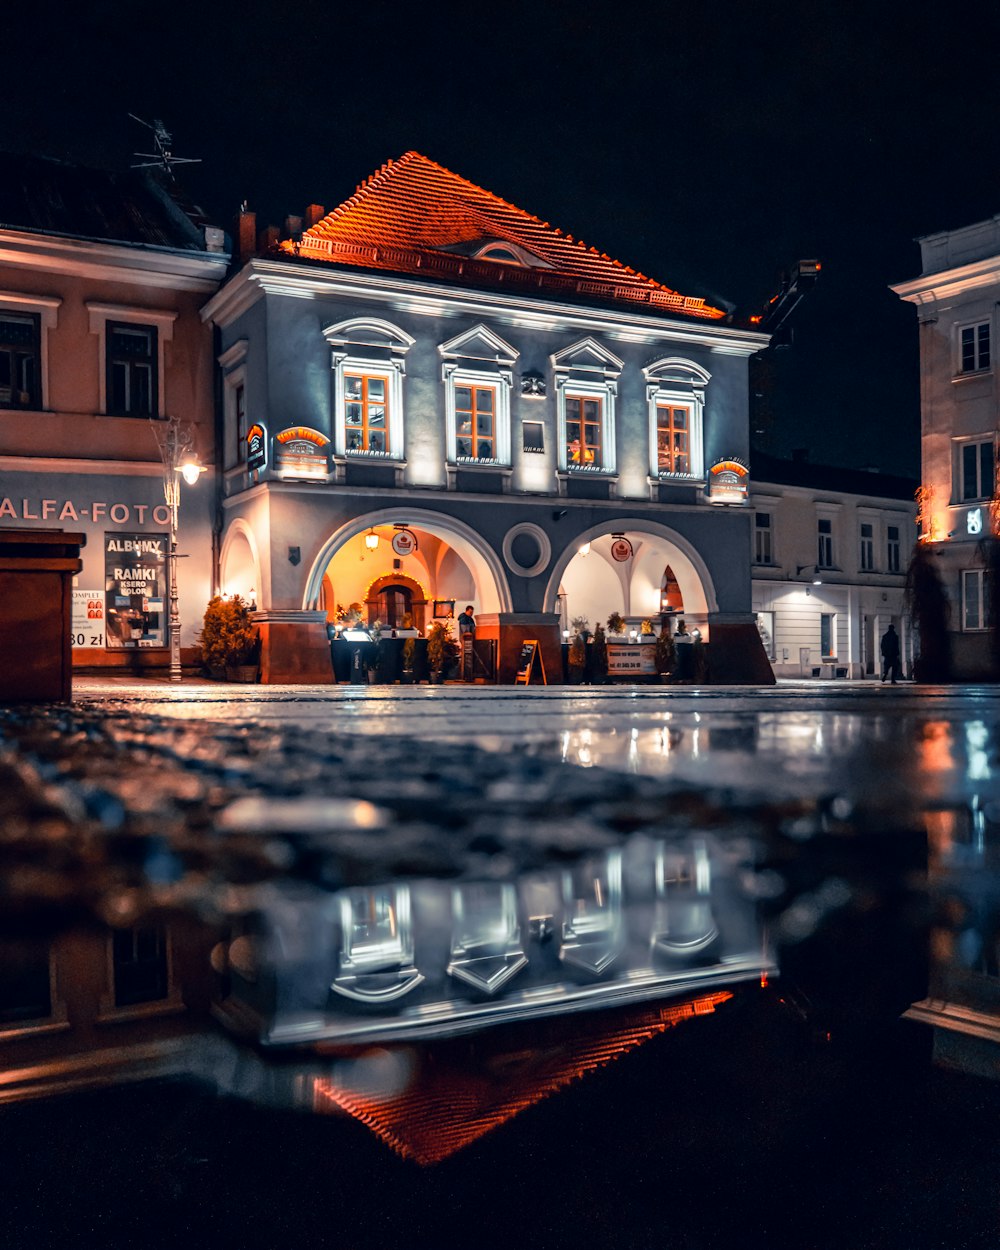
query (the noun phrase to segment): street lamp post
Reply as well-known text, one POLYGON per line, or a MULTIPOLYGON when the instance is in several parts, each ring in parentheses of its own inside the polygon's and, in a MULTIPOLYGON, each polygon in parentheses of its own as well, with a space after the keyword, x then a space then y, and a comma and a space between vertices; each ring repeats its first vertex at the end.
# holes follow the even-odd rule
POLYGON ((181 477, 192 486, 205 470, 200 464, 195 450, 192 426, 174 415, 163 420, 155 419, 151 421, 162 463, 164 496, 170 519, 169 574, 169 609, 168 628, 170 640, 170 682, 181 682, 180 627, 177 574, 177 548, 181 477))

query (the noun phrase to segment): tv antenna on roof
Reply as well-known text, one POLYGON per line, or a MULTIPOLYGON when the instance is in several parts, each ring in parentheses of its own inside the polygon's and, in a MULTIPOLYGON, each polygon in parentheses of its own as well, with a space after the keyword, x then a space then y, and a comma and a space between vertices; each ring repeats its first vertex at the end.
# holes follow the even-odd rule
POLYGON ((145 158, 142 163, 132 165, 131 168, 160 168, 173 179, 173 166, 181 164, 200 163, 200 158, 184 158, 174 156, 171 150, 172 136, 160 119, 155 119, 151 124, 129 112, 129 117, 150 129, 154 137, 155 153, 135 153, 134 155, 145 158))

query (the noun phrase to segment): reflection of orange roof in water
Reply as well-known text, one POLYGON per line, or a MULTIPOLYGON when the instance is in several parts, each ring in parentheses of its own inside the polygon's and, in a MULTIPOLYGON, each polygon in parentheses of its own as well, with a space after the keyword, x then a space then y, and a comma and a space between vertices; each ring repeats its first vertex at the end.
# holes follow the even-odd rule
POLYGON ((684 296, 616 261, 413 151, 384 165, 357 188, 354 195, 303 233, 300 243, 282 242, 281 251, 307 258, 404 273, 417 273, 429 279, 458 280, 471 285, 501 286, 513 293, 582 296, 614 301, 702 319, 718 319, 726 315, 700 298, 684 296), (493 247, 507 259, 488 259, 481 254, 493 247))
POLYGON ((409 1089, 381 1100, 376 1093, 346 1089, 323 1077, 314 1082, 314 1104, 317 1110, 341 1109, 362 1122, 403 1157, 424 1165, 440 1162, 524 1110, 590 1072, 595 1071, 680 1022, 712 1011, 733 994, 722 990, 682 1004, 646 1008, 620 1016, 573 1021, 573 1036, 554 1044, 516 1051, 481 1052, 475 1069, 446 1061, 440 1052, 419 1067, 409 1089))

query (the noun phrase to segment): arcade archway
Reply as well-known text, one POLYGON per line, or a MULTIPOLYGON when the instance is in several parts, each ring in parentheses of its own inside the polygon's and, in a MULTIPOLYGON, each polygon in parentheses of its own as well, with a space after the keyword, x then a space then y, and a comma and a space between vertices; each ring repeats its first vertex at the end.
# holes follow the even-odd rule
POLYGON ((220 589, 223 594, 230 595, 237 594, 250 603, 256 602, 262 584, 259 554, 254 533, 246 522, 239 518, 232 523, 226 534, 220 554, 220 589))
POLYGON ((645 619, 656 623, 667 617, 683 615, 689 626, 698 628, 707 641, 709 613, 718 610, 716 593, 705 562, 693 545, 679 534, 655 522, 609 522, 582 532, 558 560, 546 588, 546 608, 560 613, 564 629, 570 629, 572 620, 586 620, 590 629, 605 623, 610 614, 619 613, 631 628, 638 628, 645 619))

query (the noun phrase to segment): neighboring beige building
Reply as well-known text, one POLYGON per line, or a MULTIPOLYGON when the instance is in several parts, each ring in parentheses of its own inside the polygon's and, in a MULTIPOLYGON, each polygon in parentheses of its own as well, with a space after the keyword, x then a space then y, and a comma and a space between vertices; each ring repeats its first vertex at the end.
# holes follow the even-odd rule
POLYGON ((983 538, 990 532, 989 504, 996 487, 996 444, 998 425, 996 370, 996 313, 1000 292, 1000 217, 920 238, 922 275, 891 287, 903 299, 917 306, 920 341, 922 484, 924 495, 922 538, 932 544, 952 606, 952 652, 957 679, 974 679, 991 675, 987 581, 983 538))
MULTIPOLYGON (((169 656, 167 569, 169 519, 153 422, 173 415, 193 429, 195 449, 206 467, 214 463, 213 342, 198 311, 224 278, 228 264, 222 232, 202 222, 197 210, 183 204, 152 175, 107 173, 34 157, 7 156, 0 196, 0 527, 62 528, 86 534, 82 572, 74 583, 74 667, 166 667, 169 656)), ((211 592, 215 496, 211 477, 182 494, 179 553, 197 558, 178 561, 180 612, 188 660, 211 592)))
POLYGON ((777 677, 879 677, 880 664, 879 640, 891 622, 900 635, 905 675, 909 676, 913 650, 910 629, 904 609, 905 574, 916 533, 915 482, 886 474, 813 465, 805 461, 781 461, 758 453, 753 456, 751 498, 753 515, 751 559, 754 609, 767 652, 777 677))

